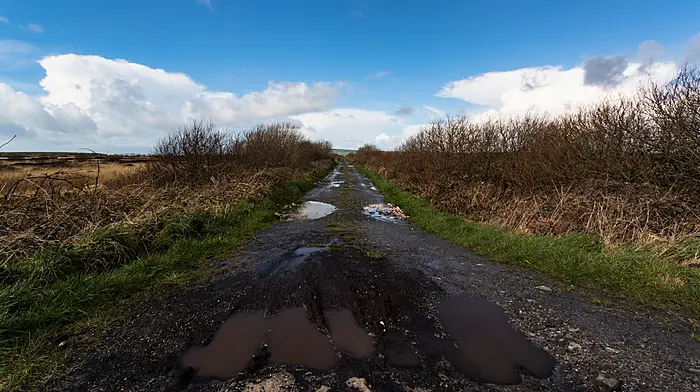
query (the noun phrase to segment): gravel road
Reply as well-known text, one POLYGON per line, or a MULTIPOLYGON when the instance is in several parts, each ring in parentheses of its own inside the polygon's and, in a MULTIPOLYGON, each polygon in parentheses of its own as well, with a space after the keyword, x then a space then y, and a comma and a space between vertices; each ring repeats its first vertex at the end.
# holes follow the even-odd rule
POLYGON ((346 162, 342 164, 306 196, 306 200, 328 203, 338 208, 329 215, 314 220, 296 219, 285 221, 257 234, 247 245, 216 265, 221 272, 215 280, 174 296, 152 299, 133 309, 127 322, 114 328, 97 346, 79 348, 72 370, 65 379, 44 387, 48 390, 91 391, 606 391, 700 391, 700 343, 690 338, 688 317, 606 302, 602 304, 532 272, 495 263, 470 251, 418 230, 407 220, 380 220, 361 214, 364 206, 384 201, 371 183, 346 162))

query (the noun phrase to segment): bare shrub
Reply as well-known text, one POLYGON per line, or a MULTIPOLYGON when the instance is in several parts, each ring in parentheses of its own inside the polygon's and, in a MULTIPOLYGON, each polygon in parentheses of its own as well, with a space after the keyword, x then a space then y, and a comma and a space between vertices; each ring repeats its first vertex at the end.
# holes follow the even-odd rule
POLYGON ((574 231, 597 234, 609 242, 634 241, 697 235, 700 231, 700 73, 694 68, 685 68, 668 84, 644 86, 636 97, 606 100, 573 113, 554 117, 531 114, 509 119, 494 119, 477 123, 464 116, 435 119, 393 152, 358 150, 353 159, 381 173, 404 188, 430 198, 433 204, 444 210, 525 230, 556 234, 574 231))
POLYGON ((228 169, 231 163, 230 156, 232 152, 233 139, 228 134, 216 129, 215 123, 199 120, 193 120, 192 122, 171 133, 156 143, 152 154, 158 159, 148 165, 148 172, 161 181, 182 181, 192 183, 207 181, 213 176, 228 169))

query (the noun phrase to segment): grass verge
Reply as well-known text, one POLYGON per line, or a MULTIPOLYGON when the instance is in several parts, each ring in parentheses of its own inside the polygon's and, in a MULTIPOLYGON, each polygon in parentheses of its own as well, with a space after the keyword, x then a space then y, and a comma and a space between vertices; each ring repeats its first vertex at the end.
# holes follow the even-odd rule
MULTIPOLYGON (((453 214, 438 211, 430 206, 428 200, 411 194, 393 185, 380 176, 361 167, 355 166, 376 185, 387 201, 398 205, 409 215, 412 222, 425 231, 435 234, 449 241, 469 248, 496 261, 513 264, 538 271, 560 281, 602 291, 608 295, 628 299, 641 304, 670 309, 679 309, 691 313, 696 317, 700 315, 700 269, 681 265, 670 255, 650 248, 630 246, 613 249, 607 248, 594 236, 574 234, 555 236, 529 235, 468 220, 453 214)), ((696 242, 685 245, 688 251, 700 251, 700 245, 696 242)))
POLYGON ((160 252, 145 256, 129 251, 124 240, 131 233, 113 232, 101 233, 101 241, 85 240, 91 247, 100 246, 109 259, 121 258, 114 269, 95 268, 81 269, 79 274, 61 271, 74 271, 66 266, 72 262, 96 259, 93 251, 86 256, 82 249, 61 248, 37 254, 32 266, 25 267, 29 276, 4 277, 0 286, 0 390, 7 391, 22 390, 38 384, 66 371, 64 363, 70 351, 59 347, 60 343, 69 337, 104 327, 111 320, 110 311, 147 295, 165 290, 186 287, 202 281, 213 274, 214 270, 206 267, 216 258, 224 255, 233 248, 242 244, 254 233, 267 227, 279 220, 275 214, 285 205, 300 199, 326 172, 319 172, 313 180, 288 182, 277 186, 266 197, 249 199, 239 202, 222 214, 190 214, 173 217, 153 235, 162 244, 160 252))

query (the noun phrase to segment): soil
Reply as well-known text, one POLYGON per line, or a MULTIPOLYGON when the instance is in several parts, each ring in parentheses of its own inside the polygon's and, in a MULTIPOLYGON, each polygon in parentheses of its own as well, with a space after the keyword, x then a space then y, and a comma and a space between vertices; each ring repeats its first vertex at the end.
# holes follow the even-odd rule
POLYGON ((597 303, 533 272, 498 264, 415 228, 408 220, 375 219, 362 213, 364 206, 384 202, 374 187, 350 165, 343 164, 304 198, 333 205, 338 208, 322 218, 286 220, 260 233, 247 245, 216 266, 221 269, 215 280, 179 294, 152 299, 131 310, 128 321, 116 327, 96 345, 76 349, 72 369, 64 379, 45 386, 45 390, 90 391, 449 391, 590 391, 611 389, 595 379, 602 375, 616 382, 613 388, 631 391, 700 391, 700 375, 692 371, 700 367, 700 344, 690 338, 688 317, 652 310, 597 303))

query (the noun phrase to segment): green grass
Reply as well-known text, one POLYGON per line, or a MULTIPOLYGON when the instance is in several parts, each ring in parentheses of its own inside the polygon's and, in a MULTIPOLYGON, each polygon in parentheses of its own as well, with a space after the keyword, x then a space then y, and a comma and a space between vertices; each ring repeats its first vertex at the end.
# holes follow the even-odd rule
POLYGON ((19 390, 65 371, 63 363, 68 351, 57 347, 66 337, 102 328, 111 321, 110 311, 150 293, 160 293, 168 289, 180 289, 204 280, 214 273, 212 268, 206 268, 212 260, 225 255, 233 248, 242 244, 253 234, 279 221, 275 213, 285 205, 299 200, 314 184, 310 181, 296 181, 277 186, 267 197, 243 200, 221 215, 199 214, 184 214, 167 219, 150 233, 133 233, 112 229, 99 230, 87 236, 77 245, 45 250, 24 261, 3 267, 0 278, 0 390, 19 390))
MULTIPOLYGON (((529 268, 543 273, 559 281, 601 291, 610 296, 629 299, 636 303, 664 308, 673 308, 700 315, 700 269, 681 266, 669 252, 662 252, 649 247, 633 246, 607 250, 595 237, 575 234, 560 236, 531 235, 494 227, 482 223, 466 220, 462 217, 436 210, 430 206, 428 200, 413 195, 393 185, 377 174, 355 166, 376 185, 387 201, 398 205, 409 215, 412 222, 425 231, 435 234, 451 242, 468 247, 493 260, 529 268)), ((685 253, 697 251, 698 242, 685 244, 685 253)))

